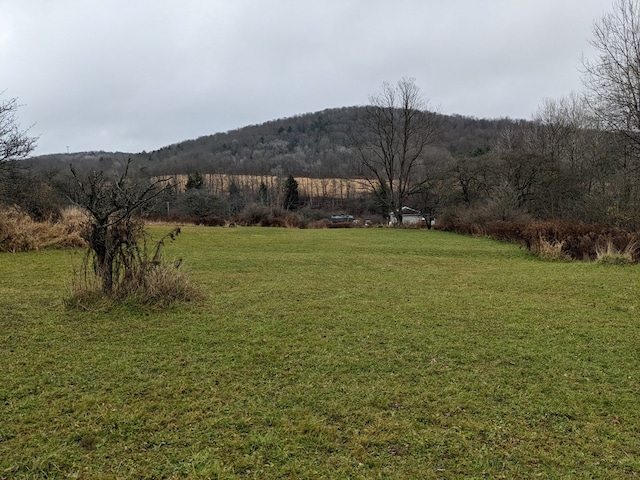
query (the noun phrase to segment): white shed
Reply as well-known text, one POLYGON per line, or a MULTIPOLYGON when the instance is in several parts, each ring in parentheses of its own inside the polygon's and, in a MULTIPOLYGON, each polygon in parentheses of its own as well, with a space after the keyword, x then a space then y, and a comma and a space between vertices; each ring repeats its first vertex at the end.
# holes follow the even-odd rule
MULTIPOLYGON (((423 214, 417 210, 405 206, 401 208, 402 214, 402 225, 419 225, 420 223, 425 221, 423 214)), ((397 225, 399 223, 394 212, 389 213, 389 226, 397 225)))

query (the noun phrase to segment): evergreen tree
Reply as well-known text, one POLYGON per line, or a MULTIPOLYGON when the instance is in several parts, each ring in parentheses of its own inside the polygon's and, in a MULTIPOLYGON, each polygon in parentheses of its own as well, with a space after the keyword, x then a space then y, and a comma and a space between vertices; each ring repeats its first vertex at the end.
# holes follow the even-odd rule
POLYGON ((258 202, 262 204, 263 205, 268 205, 268 189, 264 181, 262 181, 259 188, 258 195, 258 202))
POLYGON ((229 193, 229 202, 230 210, 232 214, 236 214, 241 211, 244 206, 244 202, 240 188, 236 181, 232 180, 230 184, 228 189, 229 193))
POLYGON ((298 183, 290 173, 287 179, 284 186, 284 200, 283 205, 285 209, 290 210, 295 210, 299 207, 299 202, 298 183))
POLYGON ((202 175, 198 172, 196 172, 193 176, 189 175, 188 178, 185 188, 187 190, 197 189, 201 189, 204 185, 204 181, 202 175))

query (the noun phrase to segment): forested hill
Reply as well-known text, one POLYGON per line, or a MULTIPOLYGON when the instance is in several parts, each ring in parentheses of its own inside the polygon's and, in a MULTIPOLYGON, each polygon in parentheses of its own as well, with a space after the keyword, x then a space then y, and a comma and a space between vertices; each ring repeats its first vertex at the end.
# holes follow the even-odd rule
MULTIPOLYGON (((223 133, 218 133, 170 145, 151 152, 129 153, 88 152, 39 156, 29 160, 33 165, 50 168, 71 162, 91 168, 107 170, 116 165, 120 165, 130 157, 143 169, 151 175, 202 173, 217 173, 267 175, 287 175, 315 177, 319 178, 350 177, 354 171, 354 157, 348 131, 361 129, 366 107, 342 107, 275 120, 223 133)), ((508 126, 520 125, 525 121, 507 119, 480 119, 458 115, 439 115, 442 125, 439 147, 453 156, 472 156, 489 151, 499 136, 508 126)))

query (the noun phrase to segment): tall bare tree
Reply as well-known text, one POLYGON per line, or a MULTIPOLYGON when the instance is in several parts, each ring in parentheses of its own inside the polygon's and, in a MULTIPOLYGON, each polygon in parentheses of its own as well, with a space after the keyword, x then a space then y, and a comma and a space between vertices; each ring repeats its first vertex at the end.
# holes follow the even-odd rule
POLYGON ((16 98, 12 98, 7 100, 0 100, 0 162, 23 159, 29 155, 36 147, 37 137, 30 137, 28 134, 29 129, 22 129, 17 118, 17 112, 19 105, 16 98))
POLYGON ((26 158, 36 147, 37 138, 29 136, 29 128, 23 129, 18 121, 17 112, 20 106, 16 98, 6 99, 0 98, 0 204, 6 204, 18 206, 35 218, 39 219, 56 217, 58 210, 57 203, 52 194, 51 188, 46 185, 31 172, 27 171, 22 164, 16 161, 26 158))
POLYGON ((591 44, 596 50, 598 56, 593 60, 583 59, 584 76, 583 78, 590 104, 594 111, 607 127, 624 135, 636 148, 640 148, 640 5, 637 0, 614 0, 613 9, 594 22, 591 44))
POLYGON ((427 104, 414 80, 403 78, 394 85, 385 82, 381 92, 369 97, 370 104, 364 122, 364 131, 352 136, 359 157, 362 175, 379 203, 393 213, 400 223, 402 222, 402 208, 410 195, 417 193, 426 180, 417 175, 420 166, 424 163, 427 147, 437 140, 440 126, 437 115, 426 110, 427 104))
POLYGON ((616 206, 618 221, 625 224, 635 224, 640 212, 640 3, 636 0, 614 0, 611 10, 594 22, 591 43, 598 55, 594 60, 584 60, 584 81, 590 105, 607 130, 616 132, 619 142, 619 148, 617 153, 619 176, 615 179, 617 202, 616 206))

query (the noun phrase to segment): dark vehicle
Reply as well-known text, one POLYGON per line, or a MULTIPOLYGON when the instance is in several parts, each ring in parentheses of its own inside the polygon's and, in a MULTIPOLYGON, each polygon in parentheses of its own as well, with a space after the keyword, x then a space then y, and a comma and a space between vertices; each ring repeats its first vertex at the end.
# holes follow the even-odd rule
POLYGON ((332 223, 336 223, 353 222, 354 220, 354 216, 350 215, 341 214, 339 215, 332 215, 330 219, 332 223))

